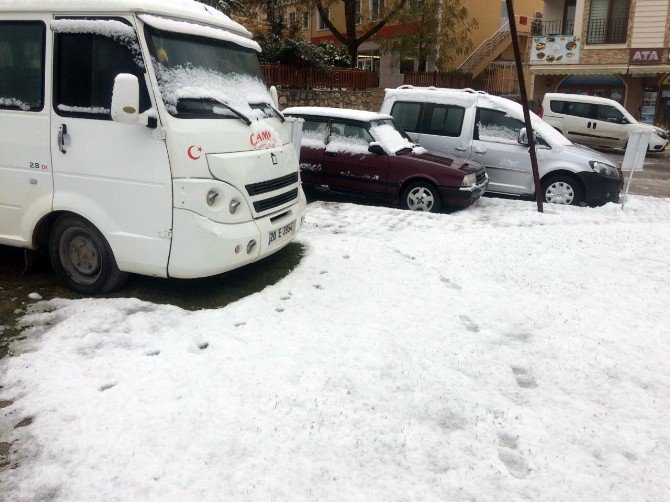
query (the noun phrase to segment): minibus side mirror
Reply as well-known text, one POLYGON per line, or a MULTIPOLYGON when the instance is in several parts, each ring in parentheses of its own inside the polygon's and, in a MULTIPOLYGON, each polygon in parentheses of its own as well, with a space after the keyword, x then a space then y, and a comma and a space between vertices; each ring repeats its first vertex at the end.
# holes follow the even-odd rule
POLYGON ((139 115, 139 81, 136 75, 121 73, 116 76, 114 81, 111 111, 112 120, 125 124, 134 124, 138 123, 139 115))
POLYGON ((273 104, 276 109, 279 109, 279 105, 278 92, 276 86, 272 85, 269 89, 273 104))

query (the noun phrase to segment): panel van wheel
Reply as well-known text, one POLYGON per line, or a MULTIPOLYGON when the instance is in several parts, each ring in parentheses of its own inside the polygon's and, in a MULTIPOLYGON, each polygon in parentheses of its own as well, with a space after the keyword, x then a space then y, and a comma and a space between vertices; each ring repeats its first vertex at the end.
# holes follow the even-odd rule
POLYGON ((545 202, 566 205, 580 205, 583 200, 583 191, 581 185, 572 177, 564 175, 556 175, 549 177, 543 181, 542 186, 545 202))
POLYGON ((88 295, 95 294, 103 294, 119 288, 126 282, 128 274, 119 270, 108 242, 98 230, 89 222, 77 216, 63 216, 56 221, 51 230, 49 241, 49 252, 52 265, 56 274, 62 282, 75 291, 88 295))
POLYGON ((436 188, 430 183, 422 181, 418 181, 408 185, 403 192, 402 201, 404 207, 412 211, 437 212, 441 207, 441 202, 440 195, 436 188))

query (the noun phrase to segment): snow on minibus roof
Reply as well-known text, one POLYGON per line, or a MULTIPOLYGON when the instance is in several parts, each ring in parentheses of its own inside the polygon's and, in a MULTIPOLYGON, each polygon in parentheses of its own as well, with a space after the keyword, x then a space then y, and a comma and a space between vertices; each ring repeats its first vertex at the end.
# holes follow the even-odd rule
POLYGON ((102 14, 109 15, 130 12, 153 14, 198 22, 215 26, 240 34, 246 37, 251 37, 251 33, 246 28, 218 10, 193 0, 0 0, 0 12, 42 12, 67 15, 102 14))
POLYGON ((283 113, 288 114, 305 115, 344 119, 367 122, 373 120, 379 120, 389 119, 393 118, 389 115, 376 112, 349 109, 345 109, 325 107, 291 107, 283 110, 283 113))

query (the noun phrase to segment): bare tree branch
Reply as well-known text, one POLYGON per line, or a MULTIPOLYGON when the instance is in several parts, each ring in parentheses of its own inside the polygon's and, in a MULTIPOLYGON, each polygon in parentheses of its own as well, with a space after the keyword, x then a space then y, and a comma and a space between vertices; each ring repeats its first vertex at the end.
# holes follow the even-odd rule
POLYGON ((317 1, 316 6, 321 18, 326 26, 341 43, 347 45, 349 39, 337 29, 328 17, 328 13, 326 8, 323 5, 321 1, 317 1))

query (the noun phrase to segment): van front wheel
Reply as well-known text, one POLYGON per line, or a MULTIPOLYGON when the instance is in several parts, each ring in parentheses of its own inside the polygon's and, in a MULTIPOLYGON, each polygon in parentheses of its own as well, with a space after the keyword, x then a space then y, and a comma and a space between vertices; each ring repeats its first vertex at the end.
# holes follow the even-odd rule
POLYGON ((49 242, 49 252, 52 265, 57 276, 70 288, 80 293, 90 295, 107 293, 122 286, 129 275, 119 270, 110 247, 107 241, 97 228, 88 221, 76 216, 71 215, 59 218, 54 224, 51 230, 49 242))
POLYGON ((549 176, 542 184, 544 201, 547 203, 552 203, 564 205, 580 205, 583 200, 583 191, 581 186, 577 180, 571 176, 561 175, 549 176))

